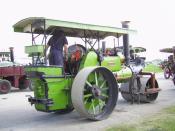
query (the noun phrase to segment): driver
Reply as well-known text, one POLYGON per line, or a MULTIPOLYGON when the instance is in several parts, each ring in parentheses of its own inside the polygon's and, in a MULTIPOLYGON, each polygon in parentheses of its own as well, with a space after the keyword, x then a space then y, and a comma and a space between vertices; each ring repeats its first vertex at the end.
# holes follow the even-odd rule
POLYGON ((46 47, 46 53, 49 46, 50 48, 49 59, 49 63, 50 65, 54 65, 63 66, 63 47, 64 49, 64 55, 67 61, 68 57, 68 47, 67 49, 68 42, 66 37, 65 36, 63 31, 61 30, 54 29, 56 30, 53 33, 53 35, 49 40, 46 47))

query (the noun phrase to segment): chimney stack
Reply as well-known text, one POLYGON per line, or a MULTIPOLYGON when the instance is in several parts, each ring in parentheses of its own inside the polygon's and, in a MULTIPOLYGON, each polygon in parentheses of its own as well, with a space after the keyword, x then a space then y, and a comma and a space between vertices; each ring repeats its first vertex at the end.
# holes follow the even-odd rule
POLYGON ((14 53, 13 49, 15 48, 11 47, 9 48, 10 50, 10 56, 11 62, 14 62, 14 53))
MULTIPOLYGON (((123 50, 125 58, 125 64, 128 65, 129 65, 130 61, 129 47, 129 35, 128 34, 124 34, 123 37, 123 50)), ((122 28, 129 29, 129 25, 130 21, 124 21, 120 22, 122 23, 122 28)))

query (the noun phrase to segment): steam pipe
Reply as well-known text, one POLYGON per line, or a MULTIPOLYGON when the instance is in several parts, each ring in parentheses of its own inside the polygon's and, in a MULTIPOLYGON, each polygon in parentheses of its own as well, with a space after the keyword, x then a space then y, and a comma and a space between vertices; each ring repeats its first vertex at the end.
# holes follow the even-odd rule
MULTIPOLYGON (((129 65, 130 61, 129 47, 129 35, 128 34, 124 34, 123 37, 123 50, 125 58, 125 64, 128 65, 129 65)), ((124 28, 129 29, 129 25, 128 25, 130 21, 123 21, 122 24, 122 28, 124 28)))

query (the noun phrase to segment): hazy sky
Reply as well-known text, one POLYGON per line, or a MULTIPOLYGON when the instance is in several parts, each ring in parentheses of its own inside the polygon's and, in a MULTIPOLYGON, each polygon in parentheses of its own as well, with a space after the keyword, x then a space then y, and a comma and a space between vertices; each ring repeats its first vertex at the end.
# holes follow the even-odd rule
POLYGON ((121 27, 120 22, 124 20, 128 20, 132 21, 130 27, 130 28, 138 30, 137 34, 130 36, 131 41, 133 46, 143 46, 147 48, 147 59, 161 58, 165 58, 165 54, 159 52, 159 48, 170 47, 175 46, 175 7, 174 9, 175 3, 173 0, 85 0, 62 0, 64 1, 56 0, 27 0, 29 1, 21 0, 6 0, 0 3, 0 14, 1 18, 0 22, 1 50, 6 49, 11 46, 15 47, 15 57, 24 57, 24 45, 30 45, 31 41, 31 37, 29 35, 20 33, 14 33, 12 26, 17 22, 22 19, 29 17, 44 17, 48 18, 87 23, 112 26, 121 27))

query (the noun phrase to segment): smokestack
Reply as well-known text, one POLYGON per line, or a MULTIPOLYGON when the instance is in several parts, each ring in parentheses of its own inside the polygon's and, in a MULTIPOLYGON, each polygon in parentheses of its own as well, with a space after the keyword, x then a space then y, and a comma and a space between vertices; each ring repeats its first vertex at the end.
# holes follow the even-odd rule
MULTIPOLYGON (((124 34, 123 37, 123 48, 125 59, 126 60, 125 63, 127 65, 129 65, 130 61, 129 47, 129 35, 128 34, 124 34)), ((128 25, 130 21, 122 21, 122 28, 124 28, 129 29, 129 25, 128 25)))
POLYGON ((9 48, 10 50, 10 56, 11 62, 14 62, 14 53, 13 49, 15 48, 11 47, 9 48))

